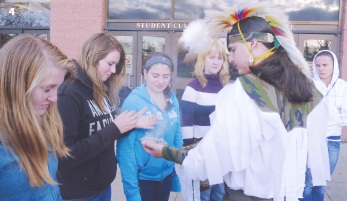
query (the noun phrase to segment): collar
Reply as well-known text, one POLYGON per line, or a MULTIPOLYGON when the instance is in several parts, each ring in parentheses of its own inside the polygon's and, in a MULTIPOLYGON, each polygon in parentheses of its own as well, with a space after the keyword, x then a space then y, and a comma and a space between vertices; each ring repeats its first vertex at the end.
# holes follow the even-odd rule
POLYGON ((312 84, 313 96, 313 100, 309 102, 298 104, 289 102, 282 91, 281 91, 253 74, 250 74, 239 77, 239 79, 243 88, 248 95, 260 109, 264 112, 274 112, 279 114, 283 124, 288 131, 289 131, 296 127, 307 127, 307 116, 321 100, 323 96, 312 84))

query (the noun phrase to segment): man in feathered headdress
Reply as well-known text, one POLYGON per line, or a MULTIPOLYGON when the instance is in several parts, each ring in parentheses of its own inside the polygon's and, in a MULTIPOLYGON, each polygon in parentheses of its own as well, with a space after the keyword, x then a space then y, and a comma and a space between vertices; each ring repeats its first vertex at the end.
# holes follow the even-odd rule
MULTIPOLYGON (((227 85, 219 92, 216 102, 216 107, 210 130, 199 144, 187 153, 170 147, 157 146, 148 142, 143 143, 144 149, 149 153, 157 157, 162 157, 183 164, 175 169, 180 176, 182 187, 182 191, 186 200, 193 200, 193 189, 190 180, 202 180, 209 179, 210 184, 225 183, 226 194, 223 200, 239 201, 244 200, 256 200, 295 201, 302 197, 303 190, 305 183, 305 172, 307 164, 312 171, 313 181, 316 185, 326 185, 326 180, 330 180, 328 157, 325 136, 327 108, 321 100, 323 96, 314 86, 309 76, 308 66, 300 51, 296 47, 291 30, 286 16, 281 8, 269 2, 261 2, 235 7, 224 12, 214 11, 208 11, 204 20, 201 25, 211 38, 218 38, 221 32, 227 32, 227 46, 230 53, 229 62, 233 63, 241 76, 232 84, 227 85)), ((194 44, 185 43, 187 47, 194 51, 194 44)))

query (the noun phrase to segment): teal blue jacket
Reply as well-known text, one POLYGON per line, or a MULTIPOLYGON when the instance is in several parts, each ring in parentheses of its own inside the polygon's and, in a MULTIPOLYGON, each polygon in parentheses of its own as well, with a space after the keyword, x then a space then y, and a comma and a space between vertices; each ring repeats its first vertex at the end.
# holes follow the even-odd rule
MULTIPOLYGON (((20 169, 20 167, 16 159, 18 156, 14 157, 7 147, 0 143, 0 201, 36 201, 40 200, 49 201, 61 201, 62 199, 60 193, 59 188, 57 184, 53 185, 45 183, 45 185, 41 187, 31 187, 26 173, 24 169, 20 169)), ((56 174, 57 170, 58 160, 53 153, 49 153, 48 158, 48 164, 49 172, 52 178, 56 181, 56 174)))

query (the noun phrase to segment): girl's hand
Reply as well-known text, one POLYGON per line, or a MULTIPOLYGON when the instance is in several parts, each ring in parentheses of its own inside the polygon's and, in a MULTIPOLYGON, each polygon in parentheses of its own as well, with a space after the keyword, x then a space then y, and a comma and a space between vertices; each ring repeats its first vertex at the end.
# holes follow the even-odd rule
POLYGON ((154 125, 158 123, 158 118, 156 114, 148 115, 141 115, 148 109, 145 107, 137 113, 138 115, 138 120, 136 125, 135 128, 148 129, 153 129, 154 127, 154 125))
POLYGON ((138 121, 138 113, 137 113, 134 111, 129 112, 126 110, 114 118, 113 122, 118 128, 122 134, 134 128, 136 125, 138 121))
POLYGON ((153 142, 147 141, 143 141, 142 142, 141 141, 143 148, 146 152, 154 157, 158 158, 162 158, 163 157, 162 152, 162 150, 165 145, 161 144, 157 144, 153 142))

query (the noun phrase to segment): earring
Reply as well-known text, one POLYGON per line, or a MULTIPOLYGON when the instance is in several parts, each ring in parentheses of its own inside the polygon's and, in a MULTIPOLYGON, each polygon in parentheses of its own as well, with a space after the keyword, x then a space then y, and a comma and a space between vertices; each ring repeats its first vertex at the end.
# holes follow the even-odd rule
POLYGON ((255 65, 254 64, 254 59, 252 55, 250 55, 249 60, 250 67, 251 66, 255 65))

